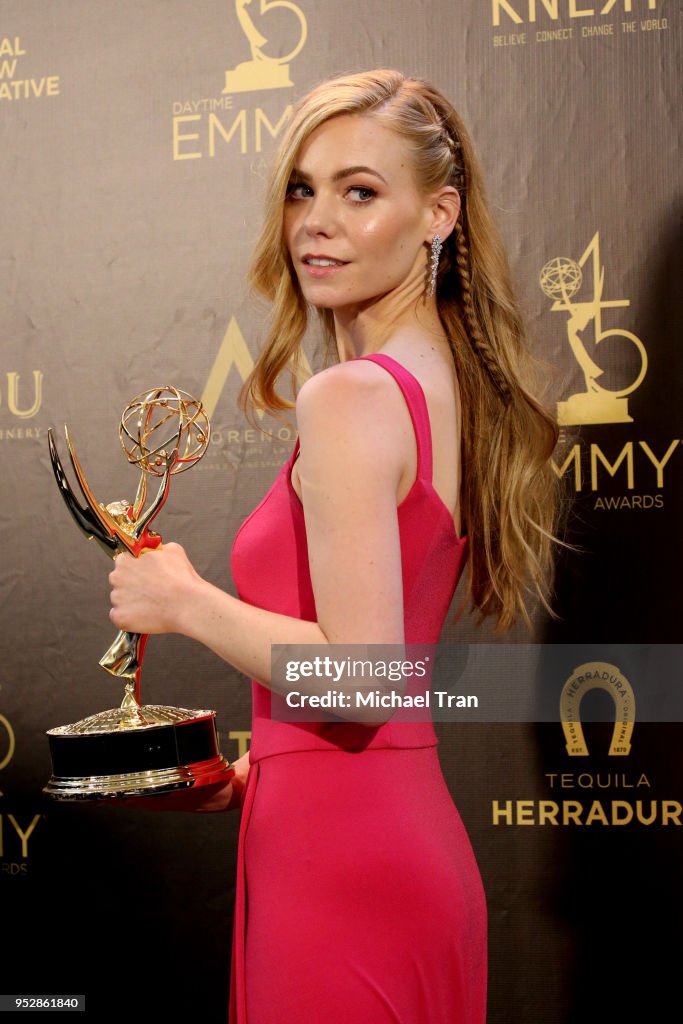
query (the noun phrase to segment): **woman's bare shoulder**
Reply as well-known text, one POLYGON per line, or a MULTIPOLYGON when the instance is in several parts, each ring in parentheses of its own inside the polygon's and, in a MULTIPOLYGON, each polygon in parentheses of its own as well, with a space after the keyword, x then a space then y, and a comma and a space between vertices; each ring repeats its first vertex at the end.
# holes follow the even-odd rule
POLYGON ((375 363, 363 360, 350 360, 322 370, 307 380, 299 391, 296 404, 296 414, 302 449, 308 443, 317 446, 323 443, 332 453, 342 445, 363 448, 366 455, 381 456, 392 464, 402 459, 402 439, 404 435, 408 444, 410 439, 410 422, 403 398, 390 375, 375 363))
POLYGON ((403 416, 403 400, 390 374, 372 361, 360 360, 350 360, 327 368, 310 377, 299 390, 296 405, 296 412, 300 430, 309 417, 329 419, 337 416, 358 418, 362 422, 376 421, 387 418, 396 426, 403 416))
POLYGON ((301 404, 314 403, 318 401, 333 400, 338 397, 340 401, 364 400, 371 391, 382 391, 390 377, 385 370, 368 360, 353 359, 329 367, 316 373, 305 382, 298 392, 297 407, 301 404))

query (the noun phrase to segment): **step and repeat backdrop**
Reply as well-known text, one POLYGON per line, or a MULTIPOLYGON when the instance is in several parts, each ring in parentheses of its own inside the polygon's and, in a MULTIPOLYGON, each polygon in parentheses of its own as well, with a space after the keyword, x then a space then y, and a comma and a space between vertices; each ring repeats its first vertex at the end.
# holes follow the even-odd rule
MULTIPOLYGON (((65 423, 97 501, 133 499, 139 475, 120 451, 117 426, 125 406, 144 389, 172 384, 203 400, 213 426, 209 451, 191 473, 175 477, 157 526, 165 538, 183 543, 201 575, 230 590, 229 552, 233 536, 292 450, 295 423, 263 419, 264 433, 244 422, 236 400, 263 338, 265 307, 246 290, 245 271, 259 225, 266 172, 295 99, 328 75, 386 65, 429 79, 450 97, 470 127, 485 170, 490 201, 507 244, 533 347, 546 363, 561 435, 554 463, 571 499, 569 538, 576 547, 559 558, 556 622, 539 615, 532 638, 522 628, 501 639, 466 616, 449 616, 444 645, 504 644, 539 646, 575 645, 597 669, 550 680, 553 713, 522 720, 438 722, 443 773, 472 837, 490 902, 490 1024, 577 1024, 586 1020, 656 1020, 679 1001, 683 776, 679 716, 639 711, 651 653, 680 640, 682 425, 680 421, 680 118, 681 4, 676 0, 388 0, 384 3, 247 0, 0 0, 0 504, 2 658, 0 662, 0 988, 2 992, 83 993, 93 1021, 171 1012, 209 1023, 226 1020, 238 817, 152 813, 120 807, 49 802, 41 792, 51 773, 46 730, 119 704, 122 688, 97 665, 113 636, 108 614, 107 559, 71 523, 52 476, 46 433, 53 426, 63 453, 65 423), (580 707, 583 696, 606 704, 608 721, 590 722, 580 707)), ((232 760, 249 749, 250 701, 247 681, 208 652, 179 637, 154 637, 145 654, 144 701, 216 710, 223 753, 232 760)), ((500 659, 510 692, 524 683, 524 660, 500 659)), ((680 674, 659 672, 658 687, 680 688, 680 674)), ((320 358, 313 333, 306 351, 314 371, 320 358)))

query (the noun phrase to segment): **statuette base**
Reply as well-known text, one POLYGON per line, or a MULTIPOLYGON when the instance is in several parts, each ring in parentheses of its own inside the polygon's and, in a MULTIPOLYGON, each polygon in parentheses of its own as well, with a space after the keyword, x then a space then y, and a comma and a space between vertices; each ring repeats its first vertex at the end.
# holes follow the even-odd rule
POLYGON ((136 709, 118 708, 103 712, 73 724, 59 727, 48 731, 53 774, 43 792, 56 800, 98 800, 162 794, 185 788, 208 785, 229 778, 230 766, 219 750, 214 711, 197 711, 152 705, 141 705, 136 709))

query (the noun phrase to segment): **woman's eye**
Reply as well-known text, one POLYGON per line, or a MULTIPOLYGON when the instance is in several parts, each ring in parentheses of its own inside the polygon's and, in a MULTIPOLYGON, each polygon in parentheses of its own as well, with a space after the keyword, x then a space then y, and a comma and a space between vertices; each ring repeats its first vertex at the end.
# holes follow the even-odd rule
POLYGON ((363 186, 353 186, 349 188, 348 193, 353 194, 355 198, 352 200, 355 202, 362 203, 366 203, 376 195, 375 191, 371 188, 363 186))
POLYGON ((312 194, 312 190, 310 186, 301 182, 290 182, 287 187, 286 197, 296 199, 306 198, 312 194))

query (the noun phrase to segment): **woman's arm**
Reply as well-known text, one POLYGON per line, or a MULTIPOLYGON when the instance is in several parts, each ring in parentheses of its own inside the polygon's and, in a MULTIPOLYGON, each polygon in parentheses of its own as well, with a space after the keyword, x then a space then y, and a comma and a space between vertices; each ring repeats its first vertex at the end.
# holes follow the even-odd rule
MULTIPOLYGON (((137 559, 120 555, 110 576, 112 587, 112 620, 118 628, 143 633, 179 632, 202 643, 245 674, 275 689, 271 676, 271 644, 302 645, 341 644, 402 644, 404 639, 402 579, 396 496, 401 477, 415 444, 407 411, 399 392, 383 370, 369 363, 351 363, 333 367, 310 379, 301 390, 296 407, 302 450, 298 464, 306 526, 310 568, 318 622, 309 622, 250 606, 200 578, 180 545, 168 544, 137 559)), ((320 691, 314 679, 308 692, 320 691)))

